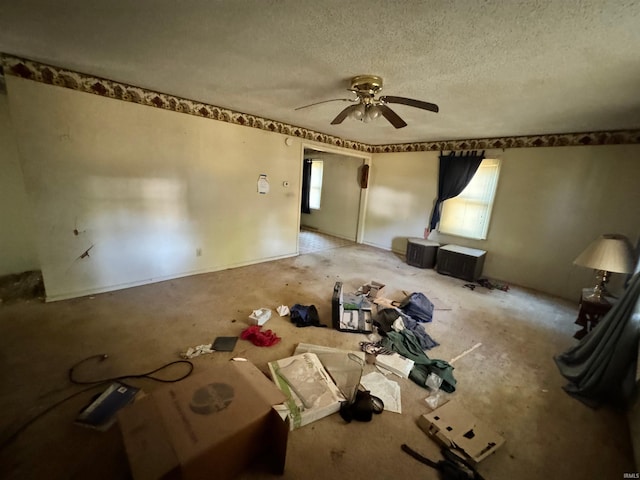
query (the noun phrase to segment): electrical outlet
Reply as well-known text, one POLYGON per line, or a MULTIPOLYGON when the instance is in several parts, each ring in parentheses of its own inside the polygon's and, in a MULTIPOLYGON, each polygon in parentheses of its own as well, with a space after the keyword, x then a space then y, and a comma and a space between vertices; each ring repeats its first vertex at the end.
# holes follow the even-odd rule
POLYGON ((201 248, 197 248, 196 251, 196 256, 199 257, 202 255, 202 250, 201 248))

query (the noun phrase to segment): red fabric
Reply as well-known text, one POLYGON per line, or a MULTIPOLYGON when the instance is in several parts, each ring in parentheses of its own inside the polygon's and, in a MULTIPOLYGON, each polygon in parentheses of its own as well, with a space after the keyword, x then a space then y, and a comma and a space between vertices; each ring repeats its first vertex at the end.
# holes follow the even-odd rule
POLYGON ((244 330, 240 335, 241 339, 247 340, 251 341, 254 345, 259 346, 271 346, 276 344, 282 339, 270 330, 261 331, 261 326, 253 325, 244 330))

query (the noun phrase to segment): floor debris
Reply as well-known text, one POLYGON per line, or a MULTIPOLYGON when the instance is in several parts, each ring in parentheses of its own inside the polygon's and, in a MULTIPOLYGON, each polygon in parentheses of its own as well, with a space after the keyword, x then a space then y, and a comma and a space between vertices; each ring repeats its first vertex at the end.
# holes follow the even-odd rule
POLYGON ((482 343, 478 343, 466 350, 459 355, 450 360, 449 363, 452 364, 469 353, 478 348, 482 345, 482 343))
POLYGON ((241 339, 251 341, 254 345, 259 346, 264 346, 266 347, 274 345, 280 342, 281 338, 276 335, 272 330, 268 330, 262 331, 260 325, 254 325, 247 328, 241 333, 240 337, 241 339))
POLYGON ((189 347, 185 352, 181 354, 181 357, 185 359, 191 359, 197 357, 201 355, 213 353, 214 351, 211 344, 204 344, 193 347, 189 347))
POLYGON ((214 341, 211 348, 215 351, 221 351, 232 352, 234 349, 238 339, 238 337, 228 336, 224 336, 220 337, 217 337, 214 341))
POLYGON ((267 308, 259 308, 261 309, 254 310, 249 317, 256 325, 261 326, 265 324, 271 317, 272 311, 267 308))
POLYGON ((384 375, 378 372, 372 372, 362 377, 361 382, 362 386, 383 401, 385 410, 397 413, 402 413, 401 402, 401 390, 398 383, 389 379, 384 375))

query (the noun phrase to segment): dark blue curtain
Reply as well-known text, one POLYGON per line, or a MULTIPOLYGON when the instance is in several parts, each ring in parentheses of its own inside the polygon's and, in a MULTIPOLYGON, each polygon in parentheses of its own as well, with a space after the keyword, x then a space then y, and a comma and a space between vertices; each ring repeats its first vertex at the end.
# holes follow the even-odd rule
POLYGON ((308 159, 304 159, 303 162, 302 190, 301 211, 303 213, 310 214, 311 210, 309 204, 310 189, 311 177, 311 171, 312 161, 308 159))
POLYGON ((432 213, 430 223, 430 230, 433 231, 437 226, 440 220, 442 203, 446 200, 459 195, 470 182, 484 158, 484 151, 479 154, 474 150, 469 152, 461 152, 458 156, 454 151, 446 155, 441 152, 439 159, 439 173, 438 196, 435 202, 432 213))
POLYGON ((640 273, 636 273, 620 298, 611 309, 589 333, 576 345, 565 352, 554 357, 561 374, 570 382, 562 388, 569 394, 589 406, 594 408, 606 403, 623 407, 633 396, 640 333, 637 323, 633 318, 640 293, 640 273))

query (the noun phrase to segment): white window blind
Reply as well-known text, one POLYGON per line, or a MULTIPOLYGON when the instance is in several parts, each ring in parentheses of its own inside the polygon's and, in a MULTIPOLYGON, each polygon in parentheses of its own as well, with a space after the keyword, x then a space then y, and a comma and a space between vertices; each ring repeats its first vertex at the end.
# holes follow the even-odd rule
POLYGON ((500 164, 499 159, 484 159, 467 187, 456 197, 446 200, 443 204, 443 208, 438 231, 443 233, 477 239, 486 239, 499 174, 500 164))
POLYGON ((309 206, 312 209, 320 209, 322 188, 323 172, 323 160, 312 160, 311 165, 311 179, 310 183, 309 206))

